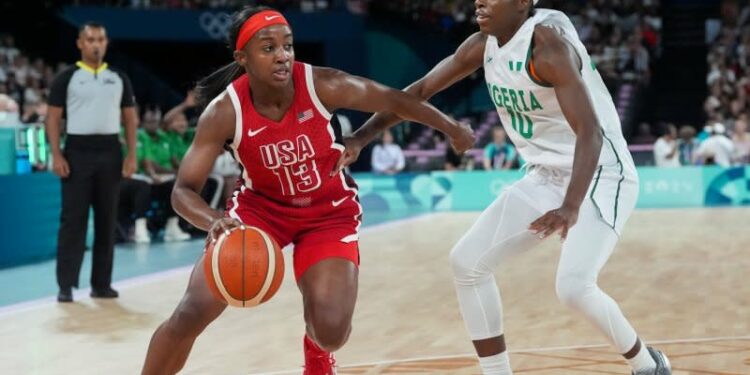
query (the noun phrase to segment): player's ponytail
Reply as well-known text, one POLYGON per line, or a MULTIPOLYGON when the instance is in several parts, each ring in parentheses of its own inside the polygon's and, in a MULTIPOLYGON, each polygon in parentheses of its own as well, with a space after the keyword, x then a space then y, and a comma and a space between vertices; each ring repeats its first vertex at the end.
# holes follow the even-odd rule
MULTIPOLYGON (((245 69, 234 61, 217 70, 206 77, 198 81, 196 88, 196 96, 197 102, 200 108, 204 108, 215 98, 225 90, 228 85, 245 73, 245 69)), ((228 31, 228 44, 231 51, 234 51, 237 40, 241 29, 244 23, 252 16, 262 11, 273 9, 265 6, 247 6, 242 9, 234 13, 232 17, 232 23, 228 31)))
POLYGON ((231 62, 198 81, 196 88, 196 100, 199 107, 204 108, 215 98, 224 91, 229 84, 241 76, 245 71, 240 65, 235 62, 231 62))

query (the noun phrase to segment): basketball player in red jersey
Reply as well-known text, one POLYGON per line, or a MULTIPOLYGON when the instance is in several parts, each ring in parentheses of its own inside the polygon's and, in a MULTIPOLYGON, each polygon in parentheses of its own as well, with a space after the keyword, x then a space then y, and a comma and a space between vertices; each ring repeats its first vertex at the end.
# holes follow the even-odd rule
MULTIPOLYGON (((332 69, 315 67, 294 61, 292 32, 283 15, 268 8, 248 7, 235 14, 230 33, 235 61, 198 83, 199 97, 210 102, 200 118, 194 142, 182 162, 172 196, 173 208, 192 224, 209 232, 209 241, 215 240, 221 233, 242 225, 255 226, 270 234, 282 246, 294 243, 294 271, 303 299, 307 334, 304 339, 305 375, 335 374, 335 363, 332 354, 348 340, 357 293, 358 277, 358 232, 362 211, 354 182, 343 173, 331 173, 344 148, 340 140, 340 131, 331 124, 331 113, 340 107, 367 112, 389 111, 402 118, 430 125, 448 135, 455 150, 462 153, 474 144, 472 132, 426 102, 406 93, 332 69), (226 216, 208 207, 199 194, 216 158, 225 147, 229 147, 243 168, 226 216)), ((195 266, 185 295, 171 317, 160 326, 152 336, 142 374, 174 374, 182 368, 196 338, 227 306, 213 297, 205 281, 202 256, 195 266)))

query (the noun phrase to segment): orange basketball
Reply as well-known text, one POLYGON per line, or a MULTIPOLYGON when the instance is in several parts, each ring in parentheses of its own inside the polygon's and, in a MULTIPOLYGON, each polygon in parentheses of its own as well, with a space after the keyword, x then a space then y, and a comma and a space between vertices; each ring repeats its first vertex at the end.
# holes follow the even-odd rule
POLYGON ((255 227, 246 227, 246 229, 234 229, 228 234, 223 234, 207 248, 204 258, 204 271, 208 285, 216 297, 232 306, 239 307, 252 307, 267 301, 276 293, 280 286, 284 275, 284 258, 279 246, 273 238, 265 232, 255 227))

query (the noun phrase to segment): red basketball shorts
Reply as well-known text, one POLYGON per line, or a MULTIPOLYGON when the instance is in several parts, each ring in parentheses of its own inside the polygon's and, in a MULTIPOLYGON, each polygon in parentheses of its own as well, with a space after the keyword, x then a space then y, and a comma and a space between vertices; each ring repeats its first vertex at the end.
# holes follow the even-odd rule
POLYGON ((282 248, 290 244, 294 244, 293 262, 296 281, 300 279, 306 270, 321 261, 331 258, 343 258, 359 266, 358 230, 360 224, 359 219, 356 215, 331 217, 327 215, 304 219, 291 217, 257 205, 245 205, 239 204, 234 207, 228 207, 227 216, 237 219, 247 226, 257 227, 272 236, 282 248))

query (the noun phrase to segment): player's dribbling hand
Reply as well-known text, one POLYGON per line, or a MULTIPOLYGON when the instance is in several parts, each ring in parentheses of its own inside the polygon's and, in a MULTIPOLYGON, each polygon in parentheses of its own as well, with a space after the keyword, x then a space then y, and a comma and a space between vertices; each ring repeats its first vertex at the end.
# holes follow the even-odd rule
POLYGON ((59 154, 60 155, 53 155, 53 172, 58 176, 62 178, 67 178, 70 173, 70 169, 67 161, 63 155, 59 154))
POLYGON ((245 229, 245 225, 238 220, 233 218, 222 217, 222 218, 214 220, 208 232, 208 235, 206 241, 207 246, 210 242, 214 242, 223 234, 228 234, 232 229, 239 228, 245 229))
POLYGON ((543 239, 553 234, 559 230, 561 231, 561 240, 565 240, 569 229, 576 224, 578 215, 578 209, 565 206, 563 206, 557 209, 549 211, 539 218, 530 224, 529 229, 539 235, 540 238, 543 239))
POLYGON ((473 147, 476 141, 473 131, 469 125, 464 123, 459 123, 460 130, 459 134, 451 136, 449 140, 452 147, 457 154, 462 154, 468 150, 473 147))
POLYGON ((338 161, 335 167, 331 173, 331 177, 336 175, 347 166, 355 162, 358 158, 360 153, 364 146, 356 137, 344 137, 343 141, 345 149, 338 161))

